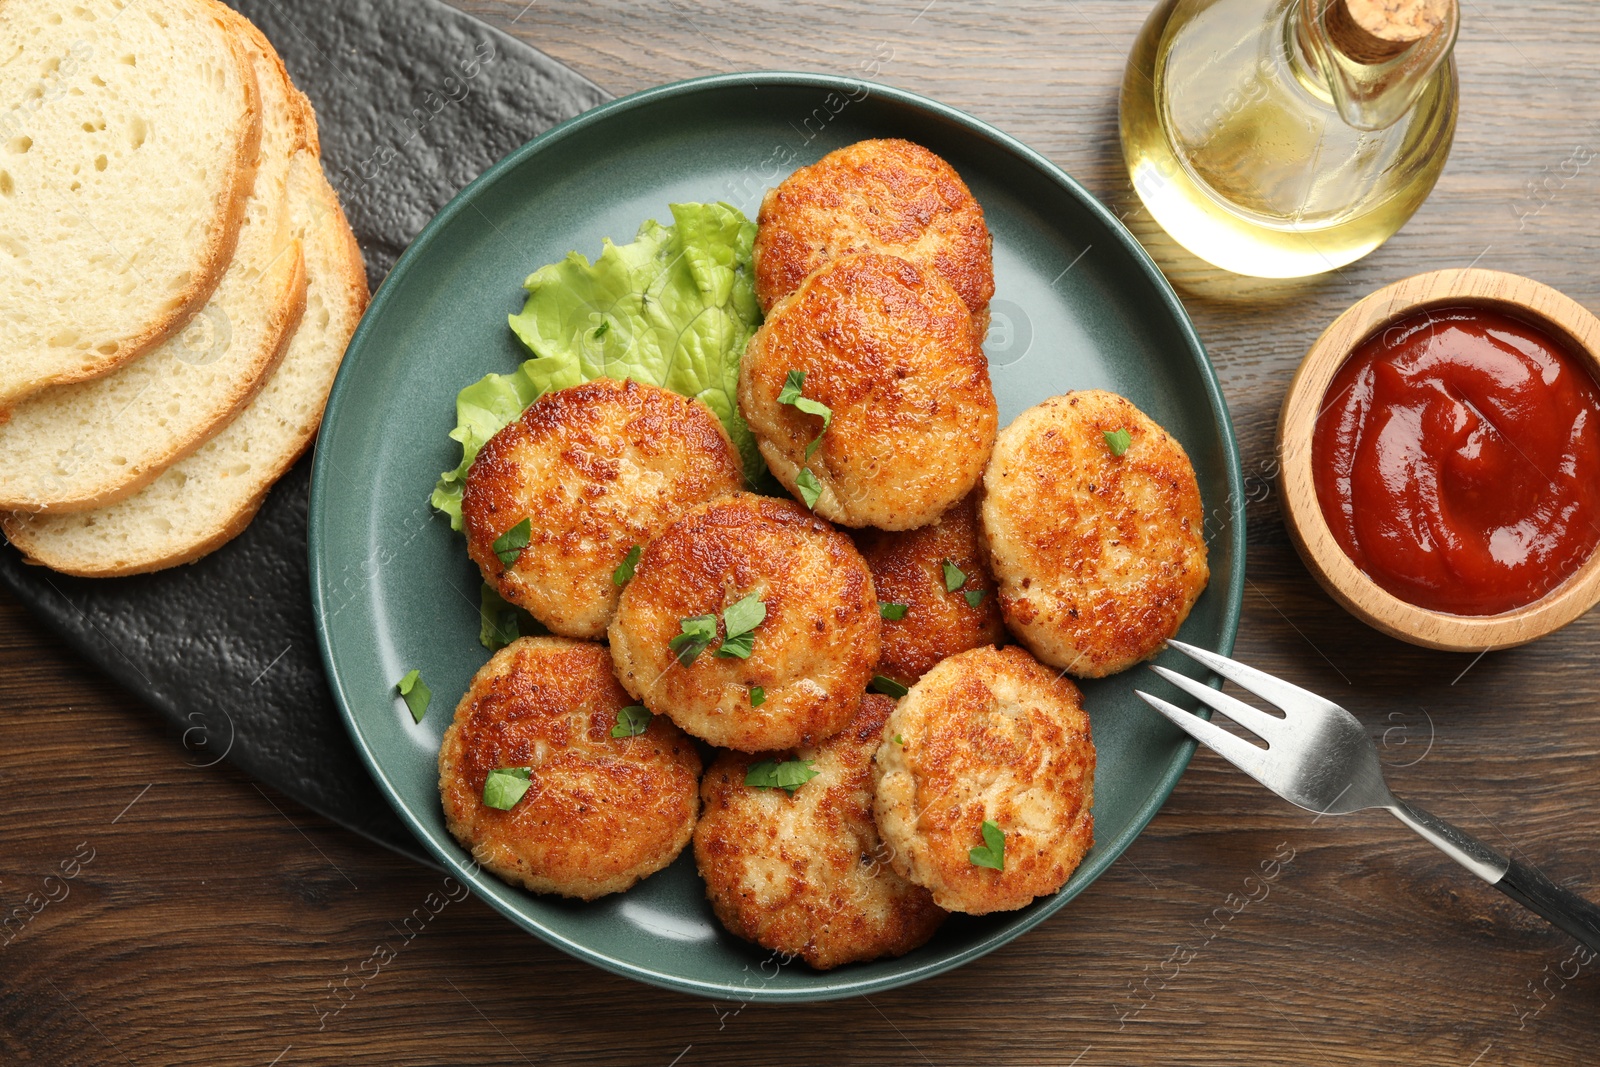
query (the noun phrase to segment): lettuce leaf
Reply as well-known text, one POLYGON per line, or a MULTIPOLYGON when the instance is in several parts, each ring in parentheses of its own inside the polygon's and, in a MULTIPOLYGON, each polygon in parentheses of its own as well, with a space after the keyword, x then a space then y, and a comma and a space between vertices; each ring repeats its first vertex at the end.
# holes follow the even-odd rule
POLYGON ((765 470, 755 442, 736 406, 739 359, 761 319, 754 289, 751 259, 756 226, 730 204, 671 204, 672 226, 646 221, 632 243, 619 246, 607 240, 594 263, 576 252, 531 274, 524 283, 528 296, 522 313, 508 317, 510 327, 535 356, 509 375, 491 374, 462 390, 457 399, 457 425, 450 435, 464 449, 461 464, 442 474, 432 497, 433 506, 449 515, 453 529, 461 529, 460 498, 468 468, 484 442, 543 393, 603 377, 639 380, 703 400, 721 419, 741 457, 747 481, 753 484, 765 470))

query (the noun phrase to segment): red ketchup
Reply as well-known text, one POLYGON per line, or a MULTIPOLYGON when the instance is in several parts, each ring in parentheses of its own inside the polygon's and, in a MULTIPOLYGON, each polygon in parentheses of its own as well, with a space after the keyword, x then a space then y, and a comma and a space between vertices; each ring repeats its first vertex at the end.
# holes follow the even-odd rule
POLYGON ((1460 615, 1482 616, 1504 612, 1539 600, 1582 566, 1600 539, 1600 390, 1585 365, 1559 339, 1519 319, 1484 309, 1466 307, 1424 311, 1400 321, 1361 345, 1334 377, 1315 427, 1312 467, 1321 510, 1338 543, 1356 565, 1387 591, 1418 607, 1460 615))

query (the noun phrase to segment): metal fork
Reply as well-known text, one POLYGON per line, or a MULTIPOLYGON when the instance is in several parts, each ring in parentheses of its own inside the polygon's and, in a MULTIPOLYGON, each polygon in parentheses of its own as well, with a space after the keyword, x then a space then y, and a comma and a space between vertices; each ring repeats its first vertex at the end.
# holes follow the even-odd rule
POLYGON ((1536 868, 1503 855, 1454 826, 1393 796, 1385 782, 1376 748, 1359 721, 1345 709, 1313 693, 1221 655, 1173 640, 1167 644, 1285 712, 1281 719, 1158 664, 1150 668, 1173 685, 1262 738, 1269 745, 1265 750, 1163 699, 1139 690, 1137 695, 1194 738, 1291 803, 1319 814, 1344 814, 1381 807, 1473 873, 1594 950, 1600 951, 1600 907, 1553 882, 1536 868))

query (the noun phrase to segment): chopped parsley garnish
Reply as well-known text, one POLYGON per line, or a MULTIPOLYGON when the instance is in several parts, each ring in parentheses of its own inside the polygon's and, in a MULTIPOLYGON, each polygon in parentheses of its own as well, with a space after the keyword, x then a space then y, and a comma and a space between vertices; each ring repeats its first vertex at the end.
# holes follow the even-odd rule
POLYGON ((523 550, 528 546, 531 536, 531 518, 524 518, 494 541, 492 548, 504 566, 510 566, 515 563, 523 550))
MULTIPOLYGON (((725 636, 716 654, 720 657, 747 659, 753 650, 754 630, 766 617, 766 607, 759 594, 750 593, 724 610, 723 617, 725 636)), ((680 620, 681 633, 670 641, 670 646, 677 655, 680 665, 687 667, 717 639, 717 618, 713 615, 699 615, 680 620)))
POLYGON ((980 847, 975 847, 969 850, 969 860, 974 865, 999 870, 1004 869, 1004 834, 995 823, 987 820, 982 823, 981 831, 985 844, 980 847))
POLYGON ((623 738, 637 736, 644 734, 653 716, 651 712, 641 705, 626 706, 619 710, 616 725, 609 731, 612 738, 623 738))
POLYGON ((752 707, 759 707, 765 702, 766 698, 764 687, 756 686, 749 689, 749 702, 752 707))
POLYGON ((604 337, 609 330, 610 326, 610 321, 606 320, 593 330, 591 335, 593 339, 598 340, 604 337))
POLYGON ((880 617, 885 620, 896 621, 903 619, 907 612, 909 605, 901 603, 895 603, 879 601, 878 606, 880 617))
POLYGON ((813 760, 796 760, 778 762, 766 759, 751 766, 745 778, 745 785, 757 788, 782 788, 792 796, 798 788, 819 773, 811 769, 813 760))
POLYGON ((750 593, 724 610, 723 621, 727 637, 735 637, 750 632, 765 619, 767 612, 766 606, 757 593, 750 593))
POLYGON ((642 554, 642 547, 634 544, 630 549, 624 559, 614 570, 611 579, 614 586, 621 587, 634 576, 636 568, 642 554))
POLYGON ((984 591, 980 589, 964 591, 963 595, 970 608, 977 609, 983 601, 984 591))
POLYGON ((412 714, 414 722, 420 723, 424 717, 431 701, 431 688, 421 679, 419 670, 413 669, 403 676, 395 686, 412 714))
POLYGON ((821 494, 822 486, 816 475, 807 468, 802 468, 796 477, 796 486, 803 501, 809 509, 814 507, 821 494))
POLYGON ((897 745, 904 746, 905 743, 902 735, 898 734, 892 738, 893 743, 897 745))
POLYGON ((509 810, 517 804, 531 787, 531 767, 509 767, 492 770, 485 779, 483 801, 486 806, 499 810, 509 810))
POLYGON ((698 615, 680 620, 680 634, 670 640, 669 646, 676 655, 680 666, 688 667, 716 638, 717 634, 716 616, 711 615, 698 615))
POLYGON ((1113 431, 1105 431, 1104 438, 1106 443, 1113 456, 1120 457, 1125 454, 1132 444, 1131 433, 1123 427, 1113 431))
POLYGON ((519 620, 516 609, 502 598, 494 587, 482 582, 480 593, 480 642, 491 652, 496 652, 521 636, 519 620))
POLYGON ((823 417, 822 431, 806 446, 805 459, 809 461, 819 446, 823 436, 830 427, 833 416, 831 408, 814 399, 804 397, 802 393, 806 372, 790 370, 784 385, 777 398, 780 404, 792 405, 798 410, 806 414, 823 417))
POLYGON ((898 699, 907 694, 908 688, 895 680, 882 675, 874 675, 868 687, 872 691, 898 699))
POLYGON ((718 657, 748 659, 753 649, 754 629, 766 618, 766 606, 757 593, 750 593, 723 611, 725 638, 716 653, 718 657))
POLYGON ((947 559, 942 562, 943 578, 946 592, 954 592, 960 589, 967 579, 966 574, 951 561, 947 559))

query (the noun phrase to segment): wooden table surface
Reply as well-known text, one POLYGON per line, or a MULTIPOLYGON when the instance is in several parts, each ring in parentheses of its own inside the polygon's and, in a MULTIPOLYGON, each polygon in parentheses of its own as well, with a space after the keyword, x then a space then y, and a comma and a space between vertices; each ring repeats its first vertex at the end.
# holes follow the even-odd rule
MULTIPOLYGON (((0 1063, 9 1064, 798 1064, 1253 1064, 1592 1065, 1600 1029, 1600 963, 1381 814, 1318 820, 1274 798, 1203 750, 1147 833, 1077 901, 1029 935, 958 971, 897 992, 804 1008, 706 1001, 649 988, 590 968, 523 934, 475 899, 454 901, 408 943, 396 928, 443 880, 343 830, 226 766, 205 769, 132 698, 92 674, 10 600, 0 597, 0 904, 65 886, 0 953, 0 1063), (345 981, 385 942, 404 948, 366 984, 345 981), (45 884, 64 864, 76 878, 45 884)), ((1432 198, 1402 233, 1363 262, 1307 283, 1244 283, 1177 255, 1137 210, 1116 150, 1116 95, 1124 60, 1150 4, 1141 0, 924 0, 866 5, 834 0, 713 4, 700 0, 469 0, 471 11, 525 38, 618 94, 685 77, 734 69, 791 68, 853 74, 877 55, 884 81, 930 95, 996 124, 1055 160, 1128 219, 1179 287, 1222 378, 1249 474, 1269 473, 1275 412, 1299 357, 1335 314, 1372 289, 1419 271, 1472 264, 1535 276, 1600 311, 1600 165, 1596 165, 1600 32, 1591 0, 1464 0, 1458 60, 1465 94, 1454 154, 1432 198)), ((1599 613, 1529 647, 1477 657, 1411 649, 1355 623, 1313 585, 1287 540, 1270 480, 1250 502, 1248 582, 1238 654, 1348 705, 1380 740, 1396 790, 1588 893, 1600 893, 1599 613)))

